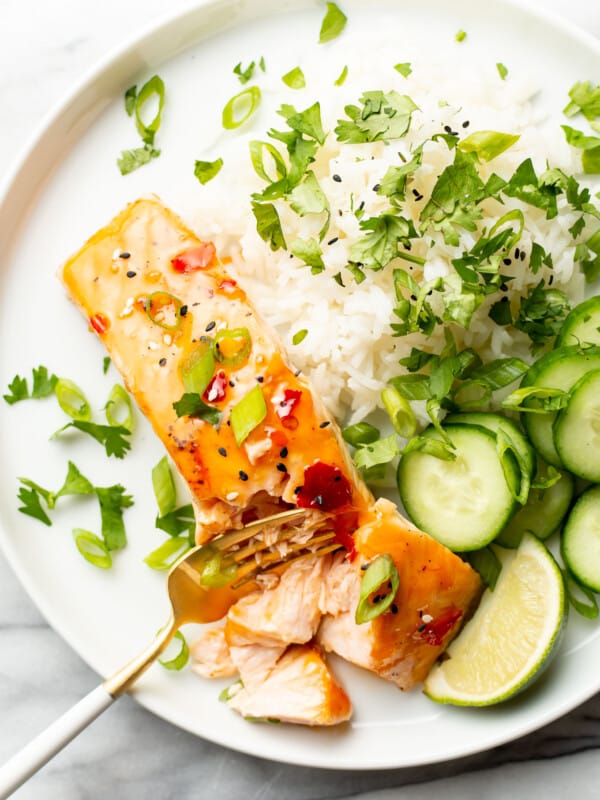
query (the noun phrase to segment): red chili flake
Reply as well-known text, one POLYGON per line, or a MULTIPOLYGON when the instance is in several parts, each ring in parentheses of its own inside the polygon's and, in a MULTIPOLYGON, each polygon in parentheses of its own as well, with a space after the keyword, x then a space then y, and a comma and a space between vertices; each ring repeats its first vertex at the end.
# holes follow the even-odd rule
POLYGON ((212 265, 215 259, 216 251, 212 242, 205 242, 200 245, 187 250, 181 253, 170 261, 176 272, 185 274, 206 268, 212 265))
POLYGON ((232 279, 228 278, 223 280, 218 284, 218 289, 224 292, 229 293, 233 292, 237 286, 237 282, 232 279))
POLYGON ((218 402, 225 399, 228 380, 225 371, 220 370, 212 378, 203 394, 203 399, 208 402, 218 402))
POLYGON ((99 312, 91 316, 89 321, 93 329, 100 335, 104 334, 108 330, 110 323, 107 317, 103 314, 99 312))
POLYGON ((332 511, 351 504, 352 495, 350 483, 337 466, 318 461, 304 469, 304 484, 298 495, 298 507, 313 508, 325 511, 332 511))
POLYGON ((332 520, 337 542, 339 542, 348 552, 347 556, 350 561, 354 560, 357 553, 353 534, 358 526, 358 515, 356 511, 352 510, 338 514, 332 520))
POLYGON ((301 399, 302 394, 302 390, 285 389, 283 393, 283 398, 276 406, 276 414, 283 420, 291 416, 301 399))
POLYGON ((462 610, 455 608, 451 608, 437 618, 430 622, 425 624, 424 629, 420 632, 420 636, 426 643, 435 646, 441 646, 447 633, 452 629, 455 624, 462 616, 462 610))

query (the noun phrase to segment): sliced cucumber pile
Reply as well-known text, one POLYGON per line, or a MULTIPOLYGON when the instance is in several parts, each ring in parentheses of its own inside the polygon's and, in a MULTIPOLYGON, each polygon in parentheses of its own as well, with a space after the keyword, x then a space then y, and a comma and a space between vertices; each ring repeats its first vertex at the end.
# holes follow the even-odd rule
POLYGON ((600 486, 595 486, 585 491, 577 501, 564 528, 561 549, 564 560, 571 573, 578 582, 594 592, 600 592, 600 486))
POLYGON ((587 344, 600 345, 600 296, 594 296, 583 302, 576 307, 569 313, 564 322, 556 342, 557 347, 573 345, 579 346, 587 344))

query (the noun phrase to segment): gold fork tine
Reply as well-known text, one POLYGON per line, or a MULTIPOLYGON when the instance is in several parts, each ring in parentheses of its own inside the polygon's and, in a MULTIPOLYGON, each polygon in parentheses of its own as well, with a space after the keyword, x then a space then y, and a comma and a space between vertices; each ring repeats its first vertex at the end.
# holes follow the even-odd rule
POLYGON ((217 537, 209 542, 212 546, 216 547, 221 551, 228 550, 235 545, 250 539, 266 526, 273 524, 281 524, 298 520, 306 514, 306 509, 292 508, 285 511, 266 517, 254 521, 246 525, 242 529, 232 531, 217 537))

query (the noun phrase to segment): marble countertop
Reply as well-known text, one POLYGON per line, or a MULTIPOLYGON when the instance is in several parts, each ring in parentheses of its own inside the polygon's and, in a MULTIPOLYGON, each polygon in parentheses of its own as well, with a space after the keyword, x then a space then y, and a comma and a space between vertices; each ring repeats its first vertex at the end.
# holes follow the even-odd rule
MULTIPOLYGON (((548 800, 574 794, 581 800, 597 798, 600 784, 600 699, 599 695, 565 717, 531 735, 485 753, 429 767, 364 773, 337 772, 287 766, 239 754, 199 739, 153 716, 126 696, 15 795, 23 800, 73 800, 83 798, 194 798, 302 800, 306 798, 358 797, 366 799, 411 798, 422 800, 486 797, 491 800, 509 797, 524 798, 541 789, 548 800)), ((42 116, 84 71, 140 25, 163 15, 168 8, 163 0, 103 0, 102 4, 83 0, 1 0, 0 11, 0 177, 4 174, 42 116)), ((98 678, 47 624, 0 555, 0 763, 97 684, 98 678)), ((552 9, 600 37, 600 7, 587 0, 529 0, 552 9)), ((169 0, 168 11, 188 7, 190 2, 169 0)))

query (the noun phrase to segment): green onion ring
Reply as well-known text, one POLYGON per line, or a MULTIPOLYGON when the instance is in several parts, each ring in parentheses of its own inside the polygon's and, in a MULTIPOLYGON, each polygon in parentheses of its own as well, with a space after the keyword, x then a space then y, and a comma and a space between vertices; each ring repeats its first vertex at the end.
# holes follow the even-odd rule
POLYGON ((78 528, 74 528, 73 533, 74 540, 80 554, 90 563, 95 566, 102 569, 109 569, 112 565, 112 557, 104 541, 94 534, 89 531, 78 528))
POLYGON ((121 426, 132 432, 134 423, 133 409, 130 396, 120 384, 115 384, 111 390, 105 409, 105 413, 107 420, 111 426, 116 427, 121 426))
POLYGON ((180 649, 176 656, 168 660, 158 659, 159 663, 165 668, 169 670, 179 671, 187 664, 190 654, 186 639, 180 631, 177 631, 172 640, 180 642, 180 649))
POLYGON ((61 378, 55 384, 54 391, 58 402, 62 410, 73 419, 80 421, 91 421, 91 409, 86 397, 80 388, 71 380, 65 378, 61 378))
POLYGON ((360 595, 355 614, 355 620, 358 625, 371 621, 386 611, 392 604, 399 587, 399 575, 394 562, 389 554, 381 554, 370 563, 363 575, 361 583, 360 595), (375 593, 375 599, 370 599, 375 593))
POLYGON ((222 124, 225 129, 230 130, 236 129, 249 119, 259 105, 261 97, 261 93, 258 86, 251 86, 231 98, 224 107, 222 114, 222 124))
POLYGON ((215 358, 224 365, 234 367, 241 365, 248 357, 252 348, 252 342, 250 334, 246 327, 232 329, 224 329, 218 332, 213 341, 213 353, 215 358), (235 340, 237 339, 241 340, 239 348, 232 356, 224 355, 222 351, 222 343, 228 340, 235 340))
POLYGON ((145 305, 145 311, 151 321, 168 331, 173 331, 177 329, 181 323, 182 316, 179 314, 183 303, 176 297, 168 292, 158 291, 151 294, 146 298, 145 305), (163 309, 170 306, 174 306, 174 324, 166 324, 163 320, 158 318, 163 309))

